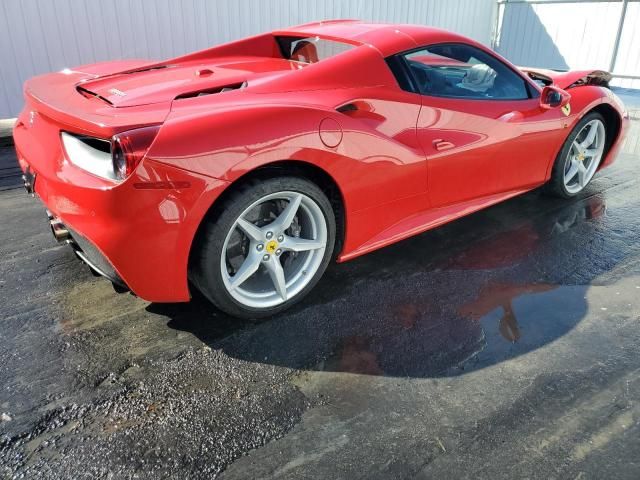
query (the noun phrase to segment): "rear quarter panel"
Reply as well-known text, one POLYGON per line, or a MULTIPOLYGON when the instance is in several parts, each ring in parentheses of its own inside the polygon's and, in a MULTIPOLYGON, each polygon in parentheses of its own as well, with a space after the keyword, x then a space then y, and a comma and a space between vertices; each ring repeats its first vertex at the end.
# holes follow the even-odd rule
MULTIPOLYGON (((216 111, 172 111, 147 156, 154 160, 232 183, 254 169, 284 160, 292 160, 311 164, 323 170, 335 180, 342 196, 346 217, 345 252, 356 248, 381 230, 410 215, 426 208, 426 169, 424 153, 417 143, 414 129, 420 105, 405 105, 392 97, 374 100, 376 115, 370 119, 354 118, 324 107, 310 104, 301 99, 295 104, 256 104, 233 108, 220 108, 216 111), (341 141, 335 146, 328 146, 322 141, 321 130, 330 137, 341 141), (395 208, 377 208, 387 204, 395 208)), ((316 92, 312 95, 331 95, 331 92, 316 92)))

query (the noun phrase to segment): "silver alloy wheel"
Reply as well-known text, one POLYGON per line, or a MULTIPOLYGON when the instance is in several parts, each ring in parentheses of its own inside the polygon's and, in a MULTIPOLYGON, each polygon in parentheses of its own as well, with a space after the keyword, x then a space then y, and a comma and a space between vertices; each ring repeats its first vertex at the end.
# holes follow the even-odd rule
POLYGON ((270 308, 281 304, 301 292, 313 278, 322 263, 327 243, 327 223, 321 208, 310 197, 298 192, 284 191, 267 195, 252 204, 237 218, 225 239, 220 259, 220 266, 224 285, 231 296, 244 306, 252 308, 270 308))
POLYGON ((605 127, 602 121, 598 119, 594 119, 584 125, 574 140, 569 151, 565 164, 564 171, 564 185, 567 191, 571 194, 575 194, 579 192, 589 183, 596 171, 603 155, 605 144, 605 127))

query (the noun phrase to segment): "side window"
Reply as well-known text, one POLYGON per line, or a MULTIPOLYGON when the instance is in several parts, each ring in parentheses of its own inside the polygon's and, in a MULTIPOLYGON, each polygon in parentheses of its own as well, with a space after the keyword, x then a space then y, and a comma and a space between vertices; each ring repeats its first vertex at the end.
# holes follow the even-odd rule
POLYGON ((529 92, 525 80, 519 76, 499 60, 479 49, 466 44, 443 44, 430 46, 418 51, 414 51, 403 56, 418 90, 425 95, 459 98, 480 99, 509 99, 514 100, 530 98, 529 92))

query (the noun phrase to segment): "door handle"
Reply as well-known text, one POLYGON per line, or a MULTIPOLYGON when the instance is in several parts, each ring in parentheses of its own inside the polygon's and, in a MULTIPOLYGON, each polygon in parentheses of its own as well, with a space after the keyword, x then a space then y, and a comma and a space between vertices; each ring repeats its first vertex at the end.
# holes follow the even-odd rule
POLYGON ((453 143, 446 141, 442 139, 437 139, 433 140, 433 145, 436 150, 441 151, 450 149, 456 147, 453 143))

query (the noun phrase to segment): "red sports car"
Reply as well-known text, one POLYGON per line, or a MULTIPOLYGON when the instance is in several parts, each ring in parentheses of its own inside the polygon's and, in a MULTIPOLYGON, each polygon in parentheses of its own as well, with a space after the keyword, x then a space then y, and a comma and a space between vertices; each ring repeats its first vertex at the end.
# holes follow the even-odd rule
POLYGON ((477 42, 449 32, 420 26, 376 24, 340 20, 308 24, 248 38, 166 61, 119 61, 83 66, 33 78, 24 85, 26 104, 13 133, 27 191, 37 193, 48 209, 52 230, 59 241, 67 241, 93 270, 144 299, 155 302, 186 302, 195 287, 223 311, 239 317, 260 317, 279 312, 301 299, 315 285, 331 260, 345 261, 546 184, 548 191, 565 198, 581 193, 598 169, 613 163, 628 125, 628 114, 618 98, 607 88, 610 75, 599 70, 564 73, 518 68, 477 42))

